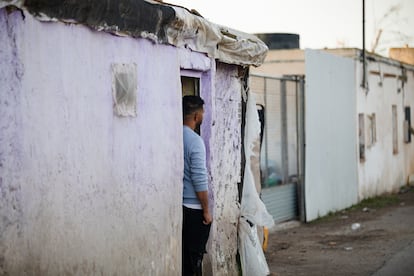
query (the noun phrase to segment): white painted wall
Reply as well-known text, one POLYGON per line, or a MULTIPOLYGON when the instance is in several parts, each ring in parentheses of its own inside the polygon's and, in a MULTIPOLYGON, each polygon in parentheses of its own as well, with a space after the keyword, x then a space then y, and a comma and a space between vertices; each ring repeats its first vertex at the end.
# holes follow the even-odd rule
POLYGON ((41 23, 25 12, 25 18, 17 11, 10 14, 0 9, 0 86, 2 98, 0 102, 0 261, 0 274, 20 275, 25 272, 38 275, 94 275, 181 275, 182 169, 182 126, 180 68, 201 71, 205 84, 201 93, 206 99, 206 113, 202 136, 206 141, 215 218, 209 249, 215 275, 237 275, 236 267, 238 202, 237 184, 240 180, 240 80, 236 78, 237 66, 221 67, 216 81, 215 62, 202 54, 163 45, 157 45, 147 40, 113 36, 105 33, 92 31, 86 27, 55 22, 41 23), (137 117, 117 117, 113 111, 111 63, 135 63, 137 67, 137 117), (216 89, 220 98, 214 97, 216 89))
MULTIPOLYGON (((411 106, 411 126, 414 127, 414 67, 412 71, 407 71, 407 81, 404 85, 404 87, 402 90, 403 94, 402 95, 404 103, 404 106, 411 106)), ((403 184, 406 184, 410 175, 414 175, 414 136, 411 134, 411 143, 405 143, 402 147, 402 151, 404 155, 405 174, 405 178, 406 182, 403 184)))
POLYGON ((310 221, 326 214, 331 211, 341 210, 357 202, 358 184, 357 172, 356 105, 354 68, 356 64, 353 60, 328 54, 322 51, 306 50, 305 55, 306 80, 305 95, 305 105, 306 159, 305 192, 306 220, 310 221))
MULTIPOLYGON (((403 84, 398 78, 386 75, 402 76, 402 70, 398 64, 389 64, 379 61, 369 61, 367 64, 367 71, 368 91, 360 87, 362 80, 362 63, 358 63, 356 68, 357 113, 371 114, 376 114, 376 125, 377 141, 365 149, 366 156, 365 161, 358 161, 359 189, 359 198, 363 199, 389 192, 396 192, 401 186, 406 184, 408 179, 409 174, 414 173, 414 145, 412 141, 410 144, 404 143, 403 133, 404 113, 404 106, 411 106, 412 110, 414 106, 414 78, 413 71, 407 71, 407 82, 403 84), (392 104, 397 106, 398 131, 397 133, 398 141, 398 153, 393 153, 392 126, 392 104), (371 73, 378 71, 379 75, 371 73)), ((366 127, 365 131, 366 135, 369 130, 366 127)), ((413 109, 411 113, 413 116, 413 109)))

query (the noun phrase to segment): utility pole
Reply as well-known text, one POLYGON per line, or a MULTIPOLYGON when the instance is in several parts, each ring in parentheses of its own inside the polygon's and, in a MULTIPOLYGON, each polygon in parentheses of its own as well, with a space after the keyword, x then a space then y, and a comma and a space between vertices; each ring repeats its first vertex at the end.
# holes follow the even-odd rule
POLYGON ((366 88, 366 65, 365 46, 365 0, 362 0, 362 40, 362 57, 363 69, 362 82, 361 87, 366 88))

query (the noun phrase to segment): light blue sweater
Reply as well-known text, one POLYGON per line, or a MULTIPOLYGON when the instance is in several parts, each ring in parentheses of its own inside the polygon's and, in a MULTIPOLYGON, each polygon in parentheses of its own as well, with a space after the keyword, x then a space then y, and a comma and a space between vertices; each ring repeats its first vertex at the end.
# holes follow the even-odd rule
POLYGON ((206 165, 206 152, 204 143, 201 137, 195 132, 187 126, 183 126, 184 157, 184 166, 183 189, 183 203, 194 204, 201 204, 196 195, 196 192, 204 191, 208 191, 208 179, 206 165))

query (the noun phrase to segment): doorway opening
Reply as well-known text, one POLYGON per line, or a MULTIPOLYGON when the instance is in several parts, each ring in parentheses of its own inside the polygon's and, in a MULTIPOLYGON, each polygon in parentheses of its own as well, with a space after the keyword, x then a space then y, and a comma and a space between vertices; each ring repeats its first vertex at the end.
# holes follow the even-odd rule
MULTIPOLYGON (((201 75, 199 76, 196 72, 188 71, 182 71, 181 74, 181 84, 182 96, 200 96, 200 81, 201 75)), ((201 132, 200 127, 199 125, 194 131, 200 135, 201 132)))
POLYGON ((185 76, 181 76, 182 96, 192 95, 193 96, 199 96, 200 94, 200 78, 194 77, 185 76))

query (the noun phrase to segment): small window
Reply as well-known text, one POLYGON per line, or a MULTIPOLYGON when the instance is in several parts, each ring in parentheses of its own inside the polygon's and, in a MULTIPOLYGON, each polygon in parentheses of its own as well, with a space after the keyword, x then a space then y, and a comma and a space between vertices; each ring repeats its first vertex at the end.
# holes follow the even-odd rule
POLYGON ((393 148, 393 154, 398 154, 398 124, 397 111, 397 107, 396 105, 392 105, 392 130, 393 136, 392 134, 393 148))
POLYGON ((362 113, 360 113, 358 117, 359 121, 359 157, 361 162, 365 161, 365 129, 364 114, 362 113))
POLYGON ((376 117, 374 112, 373 114, 369 115, 367 115, 367 132, 368 130, 367 137, 367 147, 369 147, 373 146, 376 142, 376 117))
POLYGON ((411 143, 411 131, 412 127, 411 122, 411 112, 410 107, 405 107, 404 110, 405 115, 404 126, 404 142, 407 143, 411 143))
POLYGON ((137 73, 136 64, 112 64, 112 87, 114 106, 114 113, 119 116, 137 116, 136 97, 137 99, 137 73))

